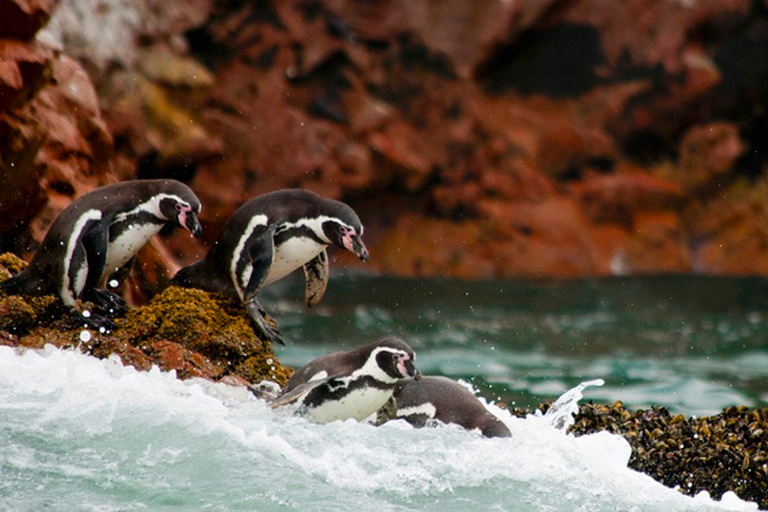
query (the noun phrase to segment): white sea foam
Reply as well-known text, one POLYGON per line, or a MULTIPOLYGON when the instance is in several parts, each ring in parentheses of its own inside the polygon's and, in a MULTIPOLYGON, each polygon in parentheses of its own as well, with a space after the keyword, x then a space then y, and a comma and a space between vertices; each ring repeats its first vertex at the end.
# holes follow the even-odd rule
POLYGON ((552 427, 548 417, 514 418, 498 407, 487 405, 510 427, 512 439, 486 439, 453 426, 416 430, 402 422, 391 422, 379 428, 350 421, 316 425, 282 410, 273 411, 244 389, 197 380, 178 381, 174 374, 157 371, 139 372, 122 366, 116 359, 100 360, 75 352, 52 349, 22 352, 0 346, 0 452, 0 510, 38 510, 46 507, 63 510, 371 510, 384 511, 417 510, 567 510, 582 511, 621 510, 654 511, 756 510, 755 506, 730 495, 720 503, 703 494, 691 499, 627 467, 631 447, 623 439, 605 432, 576 438, 552 427))

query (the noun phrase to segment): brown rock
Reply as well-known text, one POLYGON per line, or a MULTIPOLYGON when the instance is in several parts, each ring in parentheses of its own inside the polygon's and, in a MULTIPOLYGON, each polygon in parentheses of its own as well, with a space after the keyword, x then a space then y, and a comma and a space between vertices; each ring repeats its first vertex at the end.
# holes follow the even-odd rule
POLYGON ((741 140, 738 130, 732 123, 720 123, 693 126, 684 135, 680 145, 680 158, 674 178, 690 189, 694 189, 721 180, 723 175, 733 171, 736 160, 743 153, 745 146, 741 140))
POLYGON ((679 217, 675 212, 666 212, 644 212, 634 216, 633 227, 633 232, 627 248, 625 264, 628 273, 633 274, 668 273, 679 273, 691 271, 691 256, 686 235, 679 217))
POLYGON ((669 209, 681 204, 683 197, 683 189, 678 185, 668 180, 654 176, 636 167, 626 166, 626 168, 611 174, 591 176, 573 186, 585 212, 594 223, 615 223, 629 227, 633 224, 634 215, 646 211, 669 209))
POLYGON ((37 32, 49 19, 51 12, 57 1, 55 0, 0 0, 0 33, 3 38, 25 40, 31 40, 37 32))

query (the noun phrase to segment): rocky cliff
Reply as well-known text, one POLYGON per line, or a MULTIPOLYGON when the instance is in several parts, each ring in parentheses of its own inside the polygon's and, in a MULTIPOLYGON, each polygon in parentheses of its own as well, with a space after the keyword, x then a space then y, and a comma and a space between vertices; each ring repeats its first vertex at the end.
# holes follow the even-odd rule
MULTIPOLYGON (((53 217, 73 198, 98 184, 135 177, 172 177, 189 182, 202 199, 206 244, 212 241, 231 212, 247 198, 279 187, 305 187, 350 203, 362 216, 372 257, 367 269, 394 274, 495 278, 514 276, 581 276, 662 272, 768 274, 768 183, 764 148, 768 63, 768 2, 764 0, 471 0, 296 0, 244 2, 239 0, 108 0, 0 0, 0 211, 0 249, 28 254, 53 217)), ((160 290, 169 267, 199 258, 205 246, 185 237, 168 236, 142 253, 140 273, 130 290, 137 301, 160 290)))

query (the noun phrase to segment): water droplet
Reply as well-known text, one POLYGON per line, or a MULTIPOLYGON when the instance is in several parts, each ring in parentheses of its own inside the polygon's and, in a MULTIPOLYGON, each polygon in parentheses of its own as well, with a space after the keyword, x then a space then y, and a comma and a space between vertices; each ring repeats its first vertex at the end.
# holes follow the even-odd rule
POLYGON ((86 318, 90 318, 91 316, 91 312, 87 310, 82 312, 82 316, 86 318))
POLYGON ((120 285, 119 284, 118 280, 114 279, 113 279, 109 281, 108 285, 112 288, 116 288, 120 285))
POLYGON ((79 338, 81 342, 85 343, 89 342, 92 338, 90 331, 86 330, 80 331, 79 338))

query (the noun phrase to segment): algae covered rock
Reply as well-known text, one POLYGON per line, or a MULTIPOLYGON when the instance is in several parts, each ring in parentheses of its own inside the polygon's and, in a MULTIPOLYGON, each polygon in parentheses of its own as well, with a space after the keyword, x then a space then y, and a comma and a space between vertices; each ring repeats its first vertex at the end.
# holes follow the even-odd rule
MULTIPOLYGON (((47 343, 62 348, 76 348, 100 358, 118 355, 124 364, 148 371, 154 364, 164 370, 174 370, 180 378, 199 377, 210 379, 253 383, 270 379, 283 387, 293 371, 280 364, 269 343, 261 340, 256 336, 241 305, 200 290, 170 287, 153 298, 148 304, 129 310, 125 317, 115 319, 117 327, 110 333, 101 333, 84 327, 69 315, 61 303, 54 296, 34 297, 0 295, 0 344, 42 349, 47 343)), ((27 263, 11 254, 0 255, 0 282, 23 270, 27 263)), ((86 304, 79 304, 84 311, 90 306, 86 304)))
MULTIPOLYGON (((654 406, 646 410, 629 411, 618 401, 611 405, 587 403, 581 405, 568 432, 576 436, 586 435, 602 431, 607 431, 621 436, 629 442, 633 452, 627 466, 646 474, 665 485, 677 489, 684 494, 695 495, 705 490, 715 499, 721 499, 724 493, 730 491, 742 499, 755 502, 761 510, 768 510, 768 409, 750 409, 746 407, 730 407, 713 416, 687 418, 681 415, 673 415, 664 407, 654 406)), ((534 413, 529 408, 508 409, 512 415, 522 417, 534 413)), ((541 404, 538 411, 546 412, 551 404, 541 404)))

